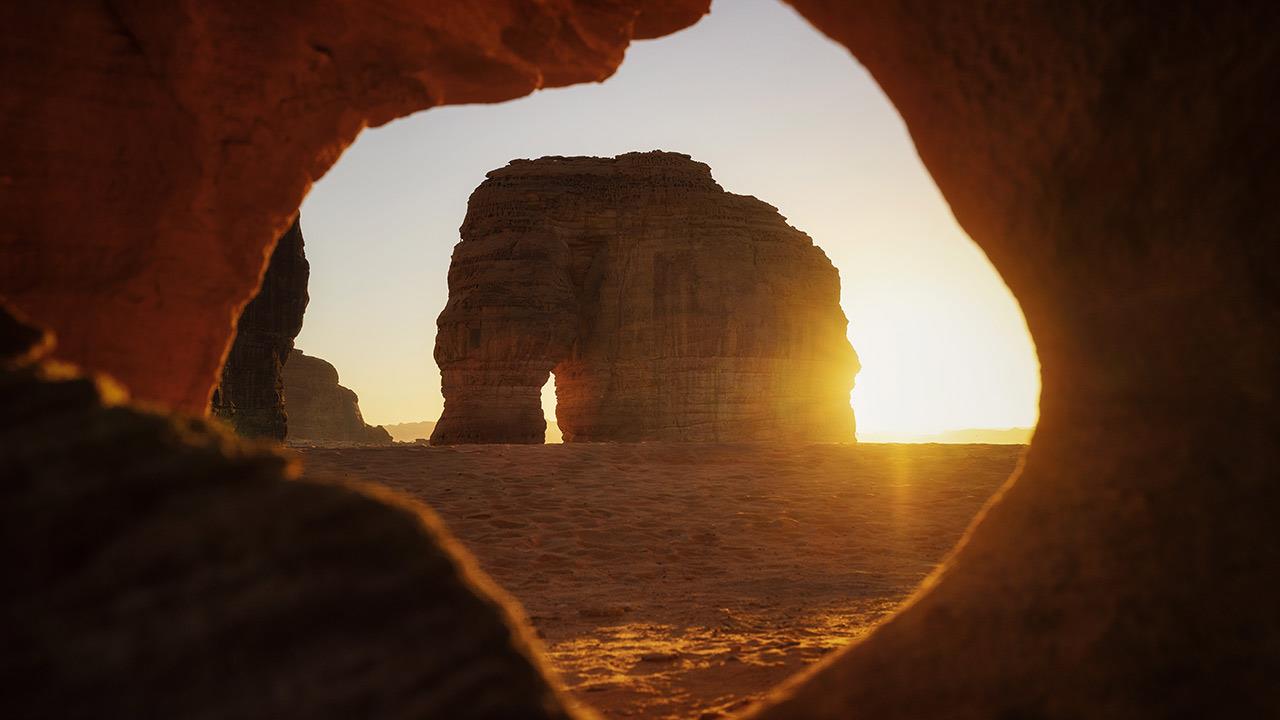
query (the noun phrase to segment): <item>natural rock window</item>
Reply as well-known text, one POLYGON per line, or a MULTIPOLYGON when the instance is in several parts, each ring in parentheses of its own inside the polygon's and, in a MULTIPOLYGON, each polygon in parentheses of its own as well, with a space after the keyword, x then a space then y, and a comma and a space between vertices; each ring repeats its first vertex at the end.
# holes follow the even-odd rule
POLYGON ((727 193, 713 180, 710 167, 677 153, 647 152, 609 158, 555 157, 516 161, 493 172, 473 194, 449 271, 449 302, 440 316, 434 356, 441 368, 445 406, 432 443, 544 442, 541 390, 553 370, 555 374, 558 423, 566 441, 786 441, 853 442, 855 425, 848 398, 859 362, 847 339, 837 270, 807 235, 787 224, 774 208, 756 198, 727 193))

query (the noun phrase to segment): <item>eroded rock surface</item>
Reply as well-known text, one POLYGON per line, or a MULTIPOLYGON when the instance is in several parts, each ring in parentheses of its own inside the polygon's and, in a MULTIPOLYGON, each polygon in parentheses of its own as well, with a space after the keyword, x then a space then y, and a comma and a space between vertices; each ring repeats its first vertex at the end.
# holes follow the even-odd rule
POLYGON ((855 425, 848 398, 859 363, 846 337, 847 321, 839 305, 839 273, 807 235, 788 225, 775 208, 755 198, 727 193, 713 180, 709 166, 674 152, 627 153, 616 158, 556 157, 516 161, 491 173, 472 195, 449 272, 450 300, 439 318, 435 357, 441 369, 445 409, 431 440, 438 444, 477 442, 542 442, 545 427, 539 394, 551 371, 555 374, 558 422, 566 441, 680 440, 685 441, 770 440, 853 441, 855 425))
POLYGON ((283 372, 285 404, 289 419, 288 440, 301 442, 312 441, 386 444, 393 441, 390 435, 382 426, 371 426, 364 422, 355 392, 339 384, 339 376, 335 367, 327 361, 293 349, 283 372))
POLYGON ((0 308, 0 538, 6 589, 0 596, 0 675, 6 684, 0 714, 14 718, 284 718, 565 718, 571 716, 544 671, 517 611, 509 609, 432 513, 409 499, 350 484, 300 480, 298 461, 290 454, 244 443, 215 422, 133 410, 120 386, 102 377, 83 377, 67 367, 39 361, 54 346, 50 337, 0 308))
POLYGON ((117 378, 139 399, 195 414, 207 412, 237 315, 259 285, 268 246, 287 229, 312 182, 323 174, 360 131, 420 110, 441 105, 496 102, 526 95, 540 88, 603 80, 614 72, 632 38, 660 36, 686 26, 706 12, 710 0, 484 0, 398 0, 377 13, 356 2, 256 2, 251 5, 183 1, 163 4, 51 2, 0 2, 0 57, 0 219, 0 293, 59 336, 58 357, 117 378))
POLYGON ((213 396, 212 413, 230 424, 241 436, 267 438, 283 442, 287 432, 287 419, 284 404, 283 368, 293 348, 295 338, 302 328, 303 317, 308 301, 307 287, 309 271, 299 219, 295 219, 289 230, 279 240, 271 257, 258 294, 244 309, 237 324, 237 333, 213 396))

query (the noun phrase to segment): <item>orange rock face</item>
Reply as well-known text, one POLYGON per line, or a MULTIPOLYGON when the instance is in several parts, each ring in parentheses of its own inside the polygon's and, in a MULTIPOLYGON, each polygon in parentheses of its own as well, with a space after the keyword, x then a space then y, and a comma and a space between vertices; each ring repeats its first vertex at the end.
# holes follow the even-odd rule
MULTIPOLYGON (((962 225, 986 252, 1021 302, 1042 363, 1041 422, 1020 474, 991 504, 947 563, 906 608, 860 643, 778 695, 775 718, 1270 717, 1280 715, 1276 568, 1280 406, 1280 204, 1280 143, 1274 129, 1280 78, 1280 15, 1270 3, 982 2, 791 0, 796 9, 865 64, 901 113, 923 159, 962 225)), ((0 294, 59 335, 59 356, 120 377, 138 397, 195 413, 205 410, 239 309, 254 293, 275 239, 287 226, 306 190, 364 126, 445 103, 500 101, 544 86, 602 79, 616 66, 629 39, 672 31, 696 18, 707 2, 470 0, 359 2, 53 2, 0 3, 0 294)), ((50 451, 32 465, 31 486, 4 484, 38 499, 20 506, 7 541, 33 591, 13 613, 29 631, 74 628, 48 591, 55 581, 87 567, 80 551, 22 559, 52 538, 89 538, 93 548, 127 548, 95 557, 92 591, 74 606, 123 611, 102 624, 104 643, 77 631, 38 643, 76 669, 63 677, 39 661, 26 677, 41 678, 42 715, 138 714, 137 707, 96 703, 77 714, 66 706, 87 701, 72 678, 146 697, 203 682, 218 688, 190 706, 213 715, 265 716, 279 688, 326 686, 313 678, 293 684, 294 661, 252 665, 267 691, 224 692, 226 664, 156 651, 167 637, 146 613, 128 614, 140 550, 64 528, 142 527, 131 504, 114 511, 101 501, 149 489, 154 477, 120 472, 94 485, 41 473, 64 453, 50 451), (79 643, 135 649, 165 670, 143 675, 128 658, 92 676, 79 643)), ((148 567, 180 573, 218 536, 254 558, 299 547, 273 544, 324 493, 304 487, 262 527, 191 525, 193 554, 163 557, 148 567)), ((180 465, 158 466, 232 504, 227 440, 206 443, 195 475, 180 465)), ((429 673, 402 680, 370 673, 350 697, 379 699, 451 679, 429 673)), ((485 691, 431 705, 443 717, 481 716, 485 691)), ((322 617, 327 600, 286 588, 289 617, 322 617)), ((199 614, 199 628, 248 606, 218 595, 199 614)), ((245 580, 252 597, 269 597, 281 564, 245 580)), ((387 564, 417 568, 427 537, 387 564)), ((4 449, 2 468, 33 449, 28 435, 4 449)), ((193 442, 153 423, 148 437, 190 448, 193 442)), ((329 587, 369 565, 361 560, 325 575, 329 587)), ((145 550, 163 549, 168 535, 142 533, 132 537, 145 550)), ((440 583, 428 578, 394 597, 429 596, 440 583)), ((484 682, 507 690, 514 676, 496 665, 484 682)), ((225 517, 262 504, 246 493, 225 517)), ((343 617, 383 617, 382 602, 343 617)), ((384 667, 420 667, 409 652, 384 667)), ((424 626, 404 604, 408 628, 424 626)), ((216 507, 184 498, 181 507, 216 507)))
POLYGON ((713 179, 709 167, 677 153, 649 152, 606 158, 583 157, 519 160, 491 173, 472 195, 449 272, 450 299, 439 319, 435 356, 441 370, 445 407, 431 442, 543 442, 544 424, 540 393, 550 371, 555 373, 558 422, 566 442, 665 440, 690 441, 770 440, 853 441, 855 425, 848 398, 859 363, 847 339, 837 270, 807 235, 788 225, 773 207, 752 197, 726 193, 713 179))
POLYGON ((445 0, 402 2, 376 12, 358 3, 213 3, 183 0, 156 5, 129 2, 87 3, 57 1, 5 3, 0 8, 0 58, 0 144, 0 294, 59 337, 58 357, 119 378, 138 399, 195 414, 205 414, 241 309, 255 293, 276 239, 286 231, 310 184, 324 173, 362 129, 437 105, 503 101, 545 87, 602 80, 615 70, 632 35, 657 36, 696 21, 710 0, 587 2, 583 0, 445 0))

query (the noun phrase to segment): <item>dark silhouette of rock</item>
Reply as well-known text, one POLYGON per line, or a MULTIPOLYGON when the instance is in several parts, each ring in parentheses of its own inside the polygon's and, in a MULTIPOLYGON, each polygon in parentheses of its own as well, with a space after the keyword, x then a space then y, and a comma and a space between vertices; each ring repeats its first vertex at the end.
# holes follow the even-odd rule
POLYGON ((325 360, 305 354, 294 348, 284 369, 285 407, 289 416, 289 440, 296 442, 318 441, 386 444, 392 442, 391 436, 382 426, 370 426, 364 422, 355 392, 340 385, 337 369, 325 360))
POLYGON ((516 161, 492 173, 473 193, 449 271, 450 300, 439 318, 435 357, 441 369, 445 408, 432 437, 432 443, 543 442, 545 425, 540 394, 550 371, 555 373, 558 422, 566 442, 664 440, 697 441, 776 440, 853 441, 855 428, 848 398, 859 363, 846 337, 847 321, 839 304, 839 275, 823 252, 764 201, 725 192, 712 178, 709 167, 678 153, 627 153, 616 158, 556 157, 516 161))
MULTIPOLYGON (((1041 421, 1022 467, 938 572, 892 620, 779 692, 769 718, 1147 718, 1280 716, 1280 584, 1275 583, 1280 454, 1280 243, 1280 136, 1274 131, 1280 80, 1280 15, 1269 2, 983 2, 790 0, 800 13, 855 56, 892 100, 953 213, 1019 298, 1042 365, 1041 421)), ((256 290, 271 244, 287 227, 306 191, 362 129, 439 104, 500 101, 546 87, 601 80, 619 64, 630 39, 674 32, 707 7, 707 0, 382 2, 377 13, 356 2, 158 3, 52 2, 0 2, 0 294, 59 336, 58 357, 115 375, 143 401, 203 414, 233 334, 233 314, 256 290)), ((1 642, 8 689, 43 694, 40 712, 9 711, 10 716, 277 715, 276 699, 327 690, 334 675, 311 675, 309 633, 272 634, 275 618, 386 617, 381 601, 352 607, 342 588, 375 565, 411 588, 382 598, 391 603, 431 600, 440 586, 424 562, 430 539, 388 554, 373 522, 362 545, 331 536, 323 592, 292 595, 285 615, 242 603, 312 557, 291 538, 267 531, 301 518, 299 504, 272 505, 270 523, 239 524, 261 497, 230 507, 223 525, 191 525, 188 548, 241 548, 245 559, 276 558, 233 597, 183 583, 204 555, 162 555, 171 536, 142 530, 201 509, 201 502, 135 503, 128 483, 81 481, 105 460, 127 466, 111 443, 75 451, 93 437, 54 422, 0 444, 0 491, 40 494, 0 504, 12 572, 71 578, 93 560, 95 591, 63 604, 17 591, 6 592, 6 632, 55 632, 86 613, 101 620, 90 671, 80 633, 49 634, 38 645, 1 642), (169 655, 175 625, 130 609, 135 587, 112 582, 136 557, 150 558, 147 579, 200 589, 165 607, 201 602, 202 618, 235 616, 278 642, 212 655, 169 655), (212 685, 186 712, 130 712, 96 701, 113 687, 139 699, 212 685), (69 474, 12 479, 18 456, 39 446, 38 472, 73 461, 69 474), (69 552, 49 552, 50 541, 91 540, 69 552), (263 682, 241 693, 245 673, 263 682)), ((384 716, 412 705, 400 693, 432 688, 428 717, 531 716, 528 705, 503 713, 485 703, 532 686, 498 665, 473 692, 438 695, 454 687, 452 666, 428 664, 416 681, 374 672, 359 675, 361 708, 332 716, 384 716)), ((232 493, 243 448, 232 439, 206 447, 174 472, 187 489, 214 483, 232 493)), ((428 632, 394 659, 404 669, 441 642, 428 632)), ((134 457, 153 473, 164 451, 143 445, 134 457)), ((478 661, 493 649, 476 635, 465 657, 478 661)), ((190 420, 156 424, 169 443, 190 420)), ((6 428, 34 414, 5 404, 6 428)), ((342 527, 329 516, 307 531, 342 527)), ((461 611, 443 630, 471 623, 461 611)), ((767 29, 743 43, 770 42, 767 29)))
POLYGON ((212 414, 229 423, 241 436, 284 440, 288 431, 283 392, 283 368, 293 348, 294 340, 302 328, 303 317, 309 298, 307 292, 309 273, 299 219, 295 219, 289 230, 279 240, 271 257, 258 294, 245 307, 237 324, 236 336, 213 396, 212 414))
POLYGON ((430 511, 405 498, 388 504, 385 491, 298 479, 298 461, 262 445, 242 443, 218 423, 155 414, 128 408, 122 390, 108 379, 81 376, 39 360, 52 343, 39 344, 40 333, 18 321, 0 306, 0 530, 0 552, 5 562, 5 590, 0 596, 0 676, 6 684, 0 710, 8 718, 352 718, 566 718, 568 713, 537 662, 523 619, 509 614, 471 560, 430 511))

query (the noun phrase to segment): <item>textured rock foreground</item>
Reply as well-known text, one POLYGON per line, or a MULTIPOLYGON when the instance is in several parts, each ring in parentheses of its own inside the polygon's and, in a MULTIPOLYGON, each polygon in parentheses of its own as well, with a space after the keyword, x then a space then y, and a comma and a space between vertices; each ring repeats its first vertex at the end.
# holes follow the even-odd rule
POLYGON ((239 435, 284 441, 287 433, 283 369, 293 349, 295 339, 302 327, 304 313, 309 300, 307 290, 309 271, 299 219, 295 219, 289 230, 279 239, 271 257, 259 291, 243 311, 237 323, 236 336, 221 373, 219 386, 215 389, 211 409, 213 415, 229 423, 239 435))
POLYGON ((124 406, 125 393, 110 380, 78 376, 65 366, 37 361, 53 345, 0 307, 0 536, 0 555, 5 567, 5 591, 0 596, 0 678, 5 682, 0 715, 9 718, 565 718, 568 714, 543 672, 518 616, 511 615, 429 510, 382 490, 300 480, 296 460, 280 451, 238 439, 214 422, 146 413, 124 406))
POLYGON ((709 166, 673 152, 627 153, 616 158, 556 157, 515 161, 494 172, 473 192, 449 272, 449 302, 439 318, 435 357, 441 369, 445 408, 431 439, 436 444, 481 442, 542 443, 545 428, 540 393, 551 372, 555 374, 558 422, 566 442, 665 440, 702 441, 751 440, 853 441, 855 425, 848 398, 859 363, 847 339, 837 271, 807 235, 788 225, 773 207, 752 197, 726 193, 712 178, 709 166))
POLYGON ((390 435, 382 426, 371 426, 364 422, 355 392, 339 384, 339 376, 335 367, 323 359, 307 355, 300 350, 294 349, 284 369, 285 406, 289 416, 289 430, 288 439, 292 442, 342 442, 383 444, 393 442, 390 435))

